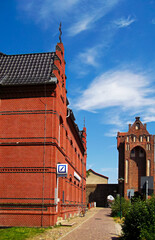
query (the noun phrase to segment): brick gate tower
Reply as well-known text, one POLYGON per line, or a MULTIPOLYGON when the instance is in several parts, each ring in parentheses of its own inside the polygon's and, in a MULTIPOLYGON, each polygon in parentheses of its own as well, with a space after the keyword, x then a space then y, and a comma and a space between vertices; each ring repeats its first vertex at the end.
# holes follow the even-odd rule
POLYGON ((143 125, 141 121, 140 122, 140 117, 136 117, 135 122, 131 125, 130 123, 128 132, 118 132, 117 137, 117 147, 119 154, 119 179, 123 180, 122 183, 120 181, 120 189, 122 184, 122 190, 120 190, 126 198, 129 197, 129 193, 137 192, 142 193, 141 183, 142 177, 152 177, 153 181, 153 186, 155 185, 154 166, 154 136, 149 133, 146 128, 146 124, 143 125))

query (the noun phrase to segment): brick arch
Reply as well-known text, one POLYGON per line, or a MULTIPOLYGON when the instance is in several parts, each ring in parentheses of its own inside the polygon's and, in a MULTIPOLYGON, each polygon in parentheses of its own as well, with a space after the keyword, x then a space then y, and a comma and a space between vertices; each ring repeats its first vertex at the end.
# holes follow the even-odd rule
POLYGON ((134 187, 135 191, 141 191, 140 187, 141 179, 142 176, 146 176, 146 152, 144 148, 140 146, 135 146, 137 147, 132 148, 130 152, 130 156, 129 171, 129 179, 130 185, 134 187))

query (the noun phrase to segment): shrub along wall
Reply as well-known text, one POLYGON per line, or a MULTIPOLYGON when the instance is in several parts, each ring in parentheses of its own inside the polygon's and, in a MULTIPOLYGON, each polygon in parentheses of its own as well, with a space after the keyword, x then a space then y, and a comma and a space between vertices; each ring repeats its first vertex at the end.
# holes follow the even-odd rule
MULTIPOLYGON (((123 234, 121 239, 126 240, 154 240, 155 238, 155 197, 153 197, 147 201, 143 201, 139 199, 131 204, 122 199, 122 211, 124 218, 125 216, 124 221, 122 225, 122 230, 123 234)), ((120 204, 120 199, 116 199, 115 203, 112 206, 112 216, 116 216, 119 211, 120 207, 119 202, 120 204)))

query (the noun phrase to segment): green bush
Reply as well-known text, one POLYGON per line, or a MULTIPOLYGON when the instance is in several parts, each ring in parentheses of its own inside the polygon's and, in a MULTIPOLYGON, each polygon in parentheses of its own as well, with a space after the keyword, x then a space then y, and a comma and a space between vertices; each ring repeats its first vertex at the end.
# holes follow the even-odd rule
MULTIPOLYGON (((120 197, 117 197, 114 202, 113 202, 111 206, 112 210, 112 215, 113 217, 118 216, 120 216, 120 197)), ((129 200, 127 200, 122 197, 121 200, 121 204, 122 214, 123 218, 127 213, 129 210, 131 204, 129 200)))
POLYGON ((155 239, 155 197, 153 197, 149 200, 145 201, 138 200, 132 203, 132 205, 130 207, 128 212, 126 213, 124 222, 122 225, 123 236, 122 237, 123 240, 139 240, 137 239, 146 240, 151 240, 155 239))

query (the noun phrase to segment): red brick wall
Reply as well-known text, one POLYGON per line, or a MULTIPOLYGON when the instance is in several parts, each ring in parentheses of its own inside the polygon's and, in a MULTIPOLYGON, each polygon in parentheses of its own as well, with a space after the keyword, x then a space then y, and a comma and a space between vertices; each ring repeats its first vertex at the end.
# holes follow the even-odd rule
POLYGON ((57 86, 52 85, 42 86, 30 86, 4 87, 1 96, 1 114, 0 121, 1 125, 0 154, 1 163, 0 170, 0 181, 2 184, 0 191, 0 226, 49 226, 55 224, 58 216, 67 217, 78 212, 82 203, 82 186, 83 188, 83 202, 86 203, 84 190, 86 174, 86 129, 84 128, 83 144, 75 128, 74 122, 69 116, 66 120, 67 111, 66 100, 66 79, 65 72, 64 49, 63 44, 59 43, 56 48, 56 53, 60 60, 55 60, 54 64, 58 67, 59 71, 55 70, 53 71, 58 80, 57 86), (67 177, 59 179, 59 189, 58 196, 61 200, 58 204, 58 213, 55 204, 55 188, 57 187, 56 168, 56 163, 67 163, 69 171, 67 177), (81 178, 80 183, 74 176, 74 170, 81 178), (82 161, 84 166, 82 169, 82 161))
POLYGON ((138 191, 141 192, 140 184, 142 175, 143 176, 147 176, 147 160, 151 160, 151 172, 150 176, 153 176, 155 182, 154 169, 154 136, 150 135, 146 129, 146 125, 145 124, 143 125, 139 119, 136 119, 136 120, 132 126, 130 124, 129 129, 129 131, 125 133, 118 133, 117 142, 118 140, 119 162, 119 179, 120 177, 124 178, 123 187, 124 196, 127 197, 127 190, 130 189, 134 189, 134 191, 138 191), (128 180, 126 183, 126 165, 125 163, 127 159, 128 161, 128 180), (144 156, 139 157, 139 151, 143 150, 144 156), (136 124, 139 123, 140 128, 136 130, 136 124), (134 149, 135 153, 134 158, 131 154, 134 149), (150 144, 150 149, 148 149, 147 144, 150 144), (149 142, 147 139, 148 135, 150 138, 149 142), (142 135, 142 141, 139 140, 142 135))

